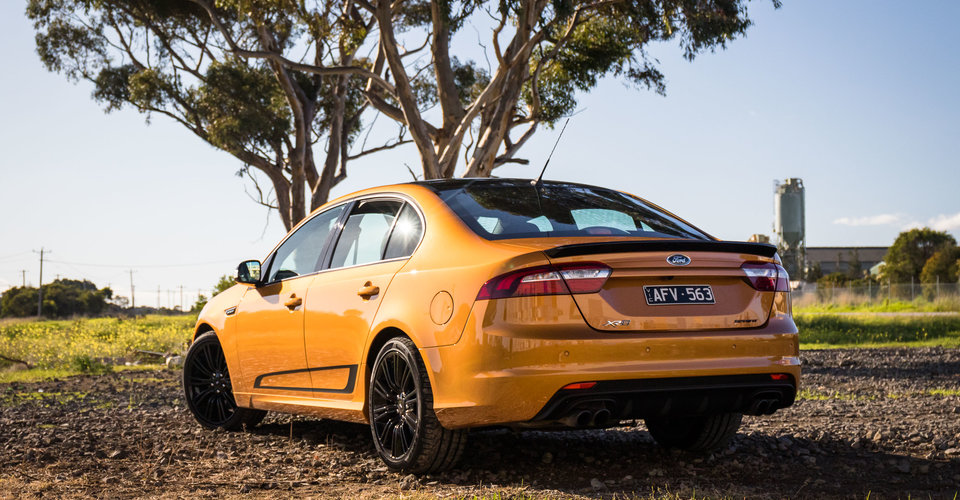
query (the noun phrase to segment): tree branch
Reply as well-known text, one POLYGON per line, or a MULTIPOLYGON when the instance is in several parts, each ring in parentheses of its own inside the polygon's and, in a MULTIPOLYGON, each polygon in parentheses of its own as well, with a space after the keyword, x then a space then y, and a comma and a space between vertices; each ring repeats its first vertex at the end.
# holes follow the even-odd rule
POLYGON ((393 12, 388 0, 378 0, 375 13, 380 31, 380 44, 387 63, 396 81, 396 94, 401 106, 405 120, 409 126, 411 135, 419 150, 425 177, 431 179, 439 177, 439 165, 431 136, 419 111, 418 105, 402 62, 392 27, 393 12))
POLYGON ((506 150, 503 154, 497 157, 494 162, 494 166, 498 166, 507 163, 515 163, 528 164, 529 160, 519 160, 513 159, 514 156, 519 150, 529 139, 533 135, 537 128, 538 122, 534 121, 530 126, 515 143, 509 140, 509 132, 507 135, 507 140, 505 140, 506 150))
POLYGON ((354 155, 348 156, 348 160, 354 160, 360 158, 364 156, 386 150, 393 149, 399 146, 406 144, 412 143, 413 141, 409 139, 405 140, 401 140, 381 146, 362 151, 354 155))
POLYGON ((30 369, 34 367, 27 362, 23 360, 13 358, 0 354, 0 360, 2 360, 13 363, 22 364, 28 369, 30 369))
POLYGON ((395 94, 396 90, 385 80, 377 74, 365 68, 357 66, 328 66, 322 67, 293 61, 276 52, 249 50, 241 48, 233 39, 229 32, 218 17, 212 6, 204 0, 189 0, 205 9, 213 24, 221 33, 229 47, 230 51, 241 57, 248 58, 258 58, 272 60, 289 68, 309 73, 323 76, 328 75, 355 75, 362 76, 375 83, 388 93, 395 94))

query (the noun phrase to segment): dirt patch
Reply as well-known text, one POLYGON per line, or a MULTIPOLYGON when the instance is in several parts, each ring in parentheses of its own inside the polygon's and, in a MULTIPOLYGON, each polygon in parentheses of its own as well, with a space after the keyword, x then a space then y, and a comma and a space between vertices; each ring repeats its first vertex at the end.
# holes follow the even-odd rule
POLYGON ((272 414, 252 433, 202 431, 187 413, 179 393, 177 371, 129 372, 36 383, 0 385, 0 497, 217 497, 247 495, 276 497, 299 496, 368 497, 392 496, 453 497, 481 495, 549 497, 716 496, 762 498, 866 498, 952 498, 960 488, 960 349, 805 350, 802 400, 771 417, 746 417, 740 432, 728 450, 705 456, 665 450, 655 445, 641 423, 608 430, 555 433, 496 430, 473 432, 461 466, 447 473, 419 478, 390 473, 375 456, 366 426, 272 414))

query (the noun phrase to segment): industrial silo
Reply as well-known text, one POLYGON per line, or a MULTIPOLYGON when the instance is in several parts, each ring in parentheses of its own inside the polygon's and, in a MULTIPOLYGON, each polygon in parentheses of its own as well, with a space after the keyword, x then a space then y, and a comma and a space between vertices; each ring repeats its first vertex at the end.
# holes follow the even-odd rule
POLYGON ((803 278, 805 262, 805 194, 802 180, 798 178, 790 178, 781 183, 777 183, 775 187, 775 213, 774 232, 777 236, 778 251, 785 267, 792 280, 799 280, 803 278))

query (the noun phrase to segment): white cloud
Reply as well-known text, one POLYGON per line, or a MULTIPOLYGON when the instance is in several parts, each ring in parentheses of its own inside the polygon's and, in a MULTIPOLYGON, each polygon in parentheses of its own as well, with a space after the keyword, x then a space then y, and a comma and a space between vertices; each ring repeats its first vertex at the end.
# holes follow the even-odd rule
POLYGON ((899 214, 879 214, 879 215, 856 217, 842 217, 835 220, 832 222, 835 224, 851 226, 871 226, 894 225, 899 223, 903 217, 899 214))
POLYGON ((839 225, 851 226, 855 227, 860 226, 897 226, 904 230, 917 229, 927 227, 940 231, 956 231, 960 230, 960 213, 954 214, 941 214, 929 219, 925 222, 904 214, 881 214, 868 216, 852 217, 843 217, 835 219, 833 223, 839 225))
POLYGON ((941 231, 952 231, 960 229, 960 213, 955 213, 957 214, 949 215, 941 214, 929 220, 928 225, 933 229, 941 231))

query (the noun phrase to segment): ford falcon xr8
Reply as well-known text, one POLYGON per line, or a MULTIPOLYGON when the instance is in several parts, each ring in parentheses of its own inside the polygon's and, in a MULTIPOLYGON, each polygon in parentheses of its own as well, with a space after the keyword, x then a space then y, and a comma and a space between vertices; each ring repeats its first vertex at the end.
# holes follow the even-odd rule
POLYGON ((233 429, 255 426, 271 410, 368 424, 377 453, 390 468, 415 474, 452 468, 464 450, 469 428, 500 426, 533 429, 607 428, 626 420, 642 419, 659 445, 706 452, 724 446, 737 431, 743 414, 768 415, 793 404, 799 381, 798 333, 791 314, 789 280, 772 245, 718 240, 658 206, 624 192, 581 184, 503 179, 456 179, 427 181, 369 189, 339 198, 317 209, 289 233, 263 261, 245 261, 239 266, 236 285, 211 299, 200 314, 184 366, 183 383, 189 409, 203 427, 233 429))

